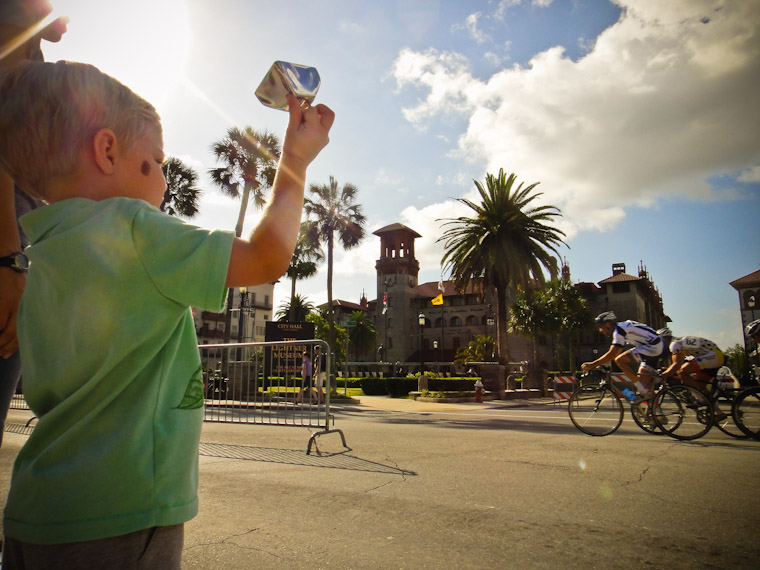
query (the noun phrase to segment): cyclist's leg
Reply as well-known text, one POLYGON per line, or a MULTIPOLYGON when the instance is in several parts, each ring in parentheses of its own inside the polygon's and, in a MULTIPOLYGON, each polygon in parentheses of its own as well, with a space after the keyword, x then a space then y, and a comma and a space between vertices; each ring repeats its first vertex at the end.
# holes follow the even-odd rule
POLYGON ((636 370, 640 366, 641 358, 636 356, 635 349, 631 349, 618 355, 614 360, 616 364, 625 375, 631 383, 636 383, 639 379, 636 370))

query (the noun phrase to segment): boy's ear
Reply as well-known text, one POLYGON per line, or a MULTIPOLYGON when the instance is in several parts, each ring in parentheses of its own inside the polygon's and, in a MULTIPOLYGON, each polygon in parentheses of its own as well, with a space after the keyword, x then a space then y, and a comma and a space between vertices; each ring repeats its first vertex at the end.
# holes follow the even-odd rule
POLYGON ((92 142, 92 148, 96 165, 100 169, 103 174, 109 175, 113 173, 115 164, 116 156, 117 141, 115 133, 106 127, 98 131, 94 136, 92 142))

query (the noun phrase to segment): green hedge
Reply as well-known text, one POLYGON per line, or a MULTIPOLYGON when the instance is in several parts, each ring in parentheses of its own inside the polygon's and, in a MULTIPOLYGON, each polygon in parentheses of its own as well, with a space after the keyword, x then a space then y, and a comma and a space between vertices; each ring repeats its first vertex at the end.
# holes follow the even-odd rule
MULTIPOLYGON (((404 397, 418 388, 418 377, 390 377, 386 378, 376 377, 358 378, 364 395, 389 395, 393 397, 404 397)), ((449 392, 472 391, 477 378, 469 377, 465 378, 460 377, 456 378, 428 378, 428 390, 438 392, 449 392)), ((348 379, 350 386, 353 379, 348 379)))

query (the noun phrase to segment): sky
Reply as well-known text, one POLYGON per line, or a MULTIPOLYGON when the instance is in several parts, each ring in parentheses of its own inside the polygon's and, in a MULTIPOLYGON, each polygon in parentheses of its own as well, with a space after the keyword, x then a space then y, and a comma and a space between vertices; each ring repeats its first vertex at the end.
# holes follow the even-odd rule
MULTIPOLYGON (((456 199, 475 197, 475 183, 502 168, 527 185, 537 182, 541 202, 559 207, 567 245, 560 250, 574 281, 598 282, 610 276, 612 264, 623 262, 634 276, 642 263, 659 291, 675 334, 704 336, 726 348, 742 341, 738 294, 728 283, 760 268, 760 0, 385 0, 380 2, 337 0, 276 2, 252 0, 53 0, 57 12, 72 19, 61 43, 42 45, 47 59, 81 60, 98 66, 153 103, 163 118, 165 153, 180 158, 200 173, 201 213, 192 222, 205 227, 234 229, 239 206, 211 185, 206 171, 218 165, 210 148, 233 125, 284 134, 287 114, 261 105, 253 93, 273 62, 279 60, 317 67, 323 82, 316 100, 337 113, 329 144, 308 170, 307 184, 353 183, 367 219, 367 237, 355 250, 337 250, 333 297, 357 303, 363 293, 376 299, 375 262, 381 252, 374 230, 399 221, 423 235, 415 244, 421 283, 441 278, 441 220, 469 213, 456 199)), ((317 305, 327 301, 325 266, 315 277, 298 283, 298 292, 317 305)), ((291 294, 288 281, 275 287, 275 310, 291 294)), ((245 232, 254 226, 258 214, 250 209, 245 232)))

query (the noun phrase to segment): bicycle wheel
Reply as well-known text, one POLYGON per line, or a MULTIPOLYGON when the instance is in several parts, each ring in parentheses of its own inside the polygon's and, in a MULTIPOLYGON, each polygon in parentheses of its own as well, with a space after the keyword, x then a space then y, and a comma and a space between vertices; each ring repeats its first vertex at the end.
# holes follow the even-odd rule
POLYGON ((732 416, 737 426, 749 437, 760 440, 760 385, 746 389, 739 394, 734 401, 732 409, 732 416))
POLYGON ((608 386, 581 386, 573 392, 569 400, 568 408, 570 419, 577 429, 591 436, 606 436, 616 431, 622 423, 623 413, 623 408, 619 398, 608 386))
POLYGON ((650 400, 631 405, 631 414, 635 423, 643 430, 648 433, 655 434, 660 434, 662 433, 654 418, 654 414, 652 413, 653 405, 653 400, 650 400))
POLYGON ((666 389, 659 393, 655 400, 655 410, 654 417, 657 424, 665 433, 678 440, 692 440, 703 436, 709 431, 713 423, 713 408, 708 398, 699 391, 689 386, 677 385, 666 389))
POLYGON ((714 425, 723 432, 728 435, 738 439, 746 438, 747 436, 736 423, 733 418, 733 404, 735 399, 734 394, 726 392, 720 392, 714 400, 714 425))

